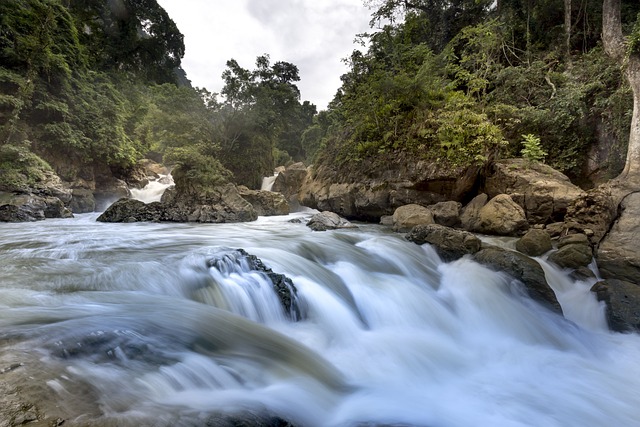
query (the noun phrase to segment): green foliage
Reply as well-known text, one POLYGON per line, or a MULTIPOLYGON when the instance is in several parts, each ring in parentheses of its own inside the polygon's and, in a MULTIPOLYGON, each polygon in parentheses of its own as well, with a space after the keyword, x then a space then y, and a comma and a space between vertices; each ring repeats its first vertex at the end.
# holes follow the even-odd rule
POLYGON ((201 147, 195 146, 186 146, 182 147, 173 147, 168 149, 163 159, 165 163, 175 165, 172 174, 178 190, 188 192, 199 192, 225 183, 229 181, 231 177, 231 173, 226 169, 222 165, 216 158, 210 155, 203 154, 206 150, 201 147))
POLYGON ((46 173, 51 173, 52 170, 49 164, 23 146, 10 145, 0 145, 0 190, 5 191, 22 191, 26 188, 35 186, 46 179, 46 173))
POLYGON ((523 158, 530 162, 542 162, 547 154, 547 152, 543 150, 541 145, 540 138, 532 134, 522 135, 522 143, 523 147, 521 151, 521 154, 523 158))

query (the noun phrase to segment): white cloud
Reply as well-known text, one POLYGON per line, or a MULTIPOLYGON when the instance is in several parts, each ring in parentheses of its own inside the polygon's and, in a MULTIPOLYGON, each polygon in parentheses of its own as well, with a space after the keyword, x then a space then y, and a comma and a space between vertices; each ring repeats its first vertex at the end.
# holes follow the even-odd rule
POLYGON ((218 92, 222 87, 221 75, 228 59, 234 58, 245 68, 253 69, 256 56, 268 53, 273 61, 287 61, 299 66, 301 79, 299 83, 302 99, 315 103, 319 109, 326 107, 340 85, 339 77, 347 70, 341 59, 348 56, 357 47, 353 43, 355 35, 368 30, 369 12, 359 0, 158 0, 159 4, 165 8, 185 37, 186 52, 183 62, 183 67, 194 85, 218 92))

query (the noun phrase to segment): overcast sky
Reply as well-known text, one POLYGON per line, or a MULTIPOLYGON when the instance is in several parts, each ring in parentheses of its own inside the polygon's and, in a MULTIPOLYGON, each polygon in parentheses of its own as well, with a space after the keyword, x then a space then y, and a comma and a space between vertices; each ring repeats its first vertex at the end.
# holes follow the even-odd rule
POLYGON ((368 31, 370 12, 360 0, 158 0, 159 4, 167 11, 185 37, 186 52, 182 64, 194 86, 204 87, 211 91, 220 92, 222 85, 221 75, 228 59, 233 58, 244 68, 253 69, 256 57, 266 53, 270 55, 272 64, 278 61, 290 62, 299 67, 301 80, 298 84, 302 100, 308 100, 317 105, 318 109, 324 109, 340 86, 340 75, 346 71, 346 66, 340 61, 358 47, 353 42, 356 34, 368 31))

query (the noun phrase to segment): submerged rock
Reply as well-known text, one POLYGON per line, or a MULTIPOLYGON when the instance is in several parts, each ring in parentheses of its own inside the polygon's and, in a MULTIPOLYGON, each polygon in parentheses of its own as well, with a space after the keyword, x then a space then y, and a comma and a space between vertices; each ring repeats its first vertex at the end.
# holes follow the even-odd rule
POLYGON ((467 254, 474 254, 480 250, 481 246, 481 241, 473 234, 465 231, 457 230, 440 225, 434 224, 427 225, 419 225, 413 228, 405 238, 419 245, 426 243, 434 245, 439 255, 446 261, 450 261, 458 259, 467 254))
POLYGON ((562 314, 562 309, 553 290, 547 283, 543 269, 536 261, 521 253, 496 247, 489 247, 479 251, 474 255, 474 259, 478 262, 487 266, 497 271, 503 271, 524 284, 529 295, 533 299, 546 305, 556 312, 562 314))

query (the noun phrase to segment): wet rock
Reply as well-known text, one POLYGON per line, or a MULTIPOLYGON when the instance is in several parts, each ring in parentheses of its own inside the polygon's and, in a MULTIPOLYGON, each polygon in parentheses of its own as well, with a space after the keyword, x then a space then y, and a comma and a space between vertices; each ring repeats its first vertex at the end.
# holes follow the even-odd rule
POLYGON ((562 268, 569 268, 574 269, 587 266, 591 263, 593 256, 591 248, 588 244, 572 243, 563 246, 555 252, 551 253, 547 259, 562 268))
POLYGON ((590 290, 596 294, 599 301, 604 301, 607 307, 607 319, 610 330, 621 332, 640 332, 640 286, 626 281, 613 279, 608 279, 604 281, 597 282, 590 290))
POLYGON ((474 230, 481 233, 494 235, 515 236, 524 233, 529 227, 525 214, 522 208, 511 199, 511 197, 505 194, 500 194, 491 199, 478 211, 478 221, 474 230))
POLYGON ((426 225, 419 225, 415 227, 407 234, 406 239, 420 245, 427 243, 434 245, 438 253, 444 261, 452 261, 458 259, 467 254, 474 254, 480 250, 481 246, 481 241, 473 234, 465 231, 457 230, 437 224, 428 224, 426 225))
POLYGON ((246 412, 239 414, 219 414, 210 416, 206 422, 206 427, 296 427, 295 425, 284 419, 274 415, 262 413, 254 413, 246 412))
POLYGON ((546 231, 539 229, 531 229, 516 242, 516 248, 518 251, 530 256, 539 256, 547 252, 552 249, 552 245, 550 236, 546 231))
POLYGON ((61 200, 55 197, 43 197, 30 194, 22 194, 0 193, 0 222, 28 222, 42 220, 46 218, 67 218, 72 217, 71 212, 66 208, 61 200))
POLYGON ((291 279, 282 274, 276 273, 270 268, 265 265, 262 260, 242 249, 236 249, 223 252, 208 260, 207 265, 208 268, 214 268, 224 275, 228 275, 234 273, 242 274, 248 272, 256 272, 262 274, 272 283, 273 289, 282 304, 285 313, 294 320, 301 320, 301 312, 297 296, 297 290, 291 279))
POLYGON ((141 201, 133 199, 123 198, 114 203, 101 214, 97 219, 98 222, 156 222, 165 220, 166 214, 165 207, 158 202, 147 204, 141 201))
POLYGON ((288 215, 290 211, 288 202, 282 194, 271 191, 251 190, 243 186, 239 186, 238 189, 240 196, 249 202, 253 206, 258 216, 265 216, 288 215))
POLYGON ((444 202, 440 202, 427 207, 432 212, 435 223, 448 227, 457 227, 460 223, 460 217, 461 203, 454 201, 448 201, 444 202))
POLYGON ((547 165, 537 162, 530 162, 523 159, 505 159, 494 162, 485 181, 484 190, 491 198, 501 194, 508 194, 516 203, 522 207, 530 224, 543 224, 563 220, 569 206, 578 198, 585 194, 583 190, 571 183, 568 177, 547 165))
POLYGON ((503 271, 524 284, 529 296, 533 299, 546 305, 554 311, 562 314, 562 310, 553 290, 547 283, 543 269, 536 261, 521 253, 500 248, 494 247, 488 247, 481 250, 474 255, 474 259, 478 262, 496 271, 503 271))
POLYGON ((306 225, 310 228, 315 231, 323 231, 336 229, 351 228, 358 228, 345 219, 336 214, 332 212, 325 211, 320 213, 313 215, 306 225))
POLYGON ((433 214, 431 210, 420 205, 414 204, 411 204, 399 207, 395 211, 392 217, 393 225, 393 230, 399 232, 408 232, 414 227, 418 225, 431 224, 435 223, 433 214))

